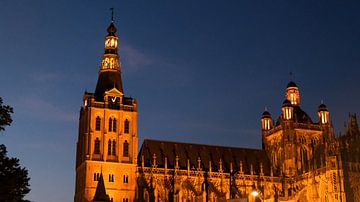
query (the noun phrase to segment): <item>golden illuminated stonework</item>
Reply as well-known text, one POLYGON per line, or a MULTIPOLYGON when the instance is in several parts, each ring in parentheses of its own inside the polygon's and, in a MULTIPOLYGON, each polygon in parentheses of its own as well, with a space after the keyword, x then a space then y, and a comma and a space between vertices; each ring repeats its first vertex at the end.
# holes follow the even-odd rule
POLYGON ((116 28, 113 21, 107 30, 108 34, 105 39, 105 51, 99 73, 98 81, 96 87, 95 93, 91 93, 85 92, 83 105, 80 111, 79 128, 79 133, 77 145, 76 168, 76 185, 74 201, 78 202, 99 201, 122 201, 127 202, 135 200, 138 145, 137 126, 137 104, 134 98, 124 96, 120 71, 120 65, 118 60, 117 45, 116 28))
POLYGON ((118 39, 113 21, 107 30, 108 34, 105 39, 105 47, 95 93, 85 92, 80 113, 76 160, 76 169, 75 202, 98 202, 167 201, 171 202, 194 201, 212 202, 223 201, 253 201, 324 202, 360 202, 360 133, 355 115, 350 114, 348 124, 344 134, 336 137, 330 121, 330 113, 325 104, 321 103, 317 111, 317 120, 312 120, 308 114, 302 110, 300 103, 300 94, 298 86, 293 82, 288 83, 285 92, 285 100, 282 105, 279 117, 275 120, 267 110, 262 114, 261 123, 262 149, 251 149, 145 139, 138 151, 137 118, 137 103, 135 99, 124 95, 121 77, 121 69, 118 52, 118 39))

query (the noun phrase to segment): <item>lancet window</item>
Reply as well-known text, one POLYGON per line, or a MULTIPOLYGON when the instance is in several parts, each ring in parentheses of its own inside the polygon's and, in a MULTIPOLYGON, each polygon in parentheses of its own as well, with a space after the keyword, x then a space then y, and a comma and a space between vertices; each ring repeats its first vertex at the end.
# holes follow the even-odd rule
POLYGON ((129 120, 126 119, 124 122, 124 133, 128 134, 129 132, 129 120))
POLYGON ((123 156, 127 157, 129 154, 128 155, 129 151, 128 153, 129 148, 129 144, 128 143, 126 139, 123 145, 123 156))
POLYGON ((97 138, 95 139, 94 150, 95 155, 96 154, 100 154, 100 142, 99 138, 97 138))
POLYGON ((101 119, 98 115, 96 118, 95 129, 97 131, 101 130, 100 129, 101 123, 101 119))
POLYGON ((108 125, 109 123, 109 129, 108 127, 109 132, 116 132, 117 128, 116 126, 117 122, 116 118, 111 118, 110 116, 109 121, 108 125))

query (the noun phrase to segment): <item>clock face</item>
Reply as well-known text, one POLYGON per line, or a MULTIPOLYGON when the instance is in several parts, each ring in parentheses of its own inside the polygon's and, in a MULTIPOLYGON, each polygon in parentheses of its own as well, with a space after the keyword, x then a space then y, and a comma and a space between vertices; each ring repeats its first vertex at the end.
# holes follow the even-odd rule
POLYGON ((119 101, 119 97, 113 96, 109 96, 108 98, 108 102, 114 104, 118 103, 119 101))

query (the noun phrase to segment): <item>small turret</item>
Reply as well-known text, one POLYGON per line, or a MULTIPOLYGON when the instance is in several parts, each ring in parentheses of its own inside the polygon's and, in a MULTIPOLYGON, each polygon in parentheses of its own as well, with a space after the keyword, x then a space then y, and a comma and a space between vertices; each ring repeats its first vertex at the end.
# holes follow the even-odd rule
POLYGON ((270 130, 272 127, 272 121, 271 114, 266 110, 265 110, 262 115, 261 121, 262 125, 262 130, 265 131, 270 130))
POLYGON ((325 104, 323 104, 323 103, 319 105, 318 109, 318 113, 319 123, 322 124, 328 124, 329 122, 329 112, 325 104))
POLYGON ((283 103, 282 106, 282 118, 285 120, 292 120, 293 118, 293 113, 294 115, 293 111, 294 111, 293 107, 291 103, 287 98, 283 103))
POLYGON ((286 91, 286 99, 289 100, 292 105, 294 105, 299 106, 300 104, 300 96, 299 92, 298 87, 293 81, 290 81, 287 86, 286 91))

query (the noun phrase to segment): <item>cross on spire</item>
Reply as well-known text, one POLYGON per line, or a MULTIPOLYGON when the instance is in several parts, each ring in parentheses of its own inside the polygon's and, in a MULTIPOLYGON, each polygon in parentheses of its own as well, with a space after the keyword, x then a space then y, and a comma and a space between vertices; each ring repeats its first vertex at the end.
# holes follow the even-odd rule
POLYGON ((111 12, 111 22, 114 22, 114 8, 112 8, 114 7, 110 8, 111 12))
POLYGON ((290 71, 289 73, 290 81, 294 81, 295 80, 295 76, 293 72, 294 71, 290 71))

